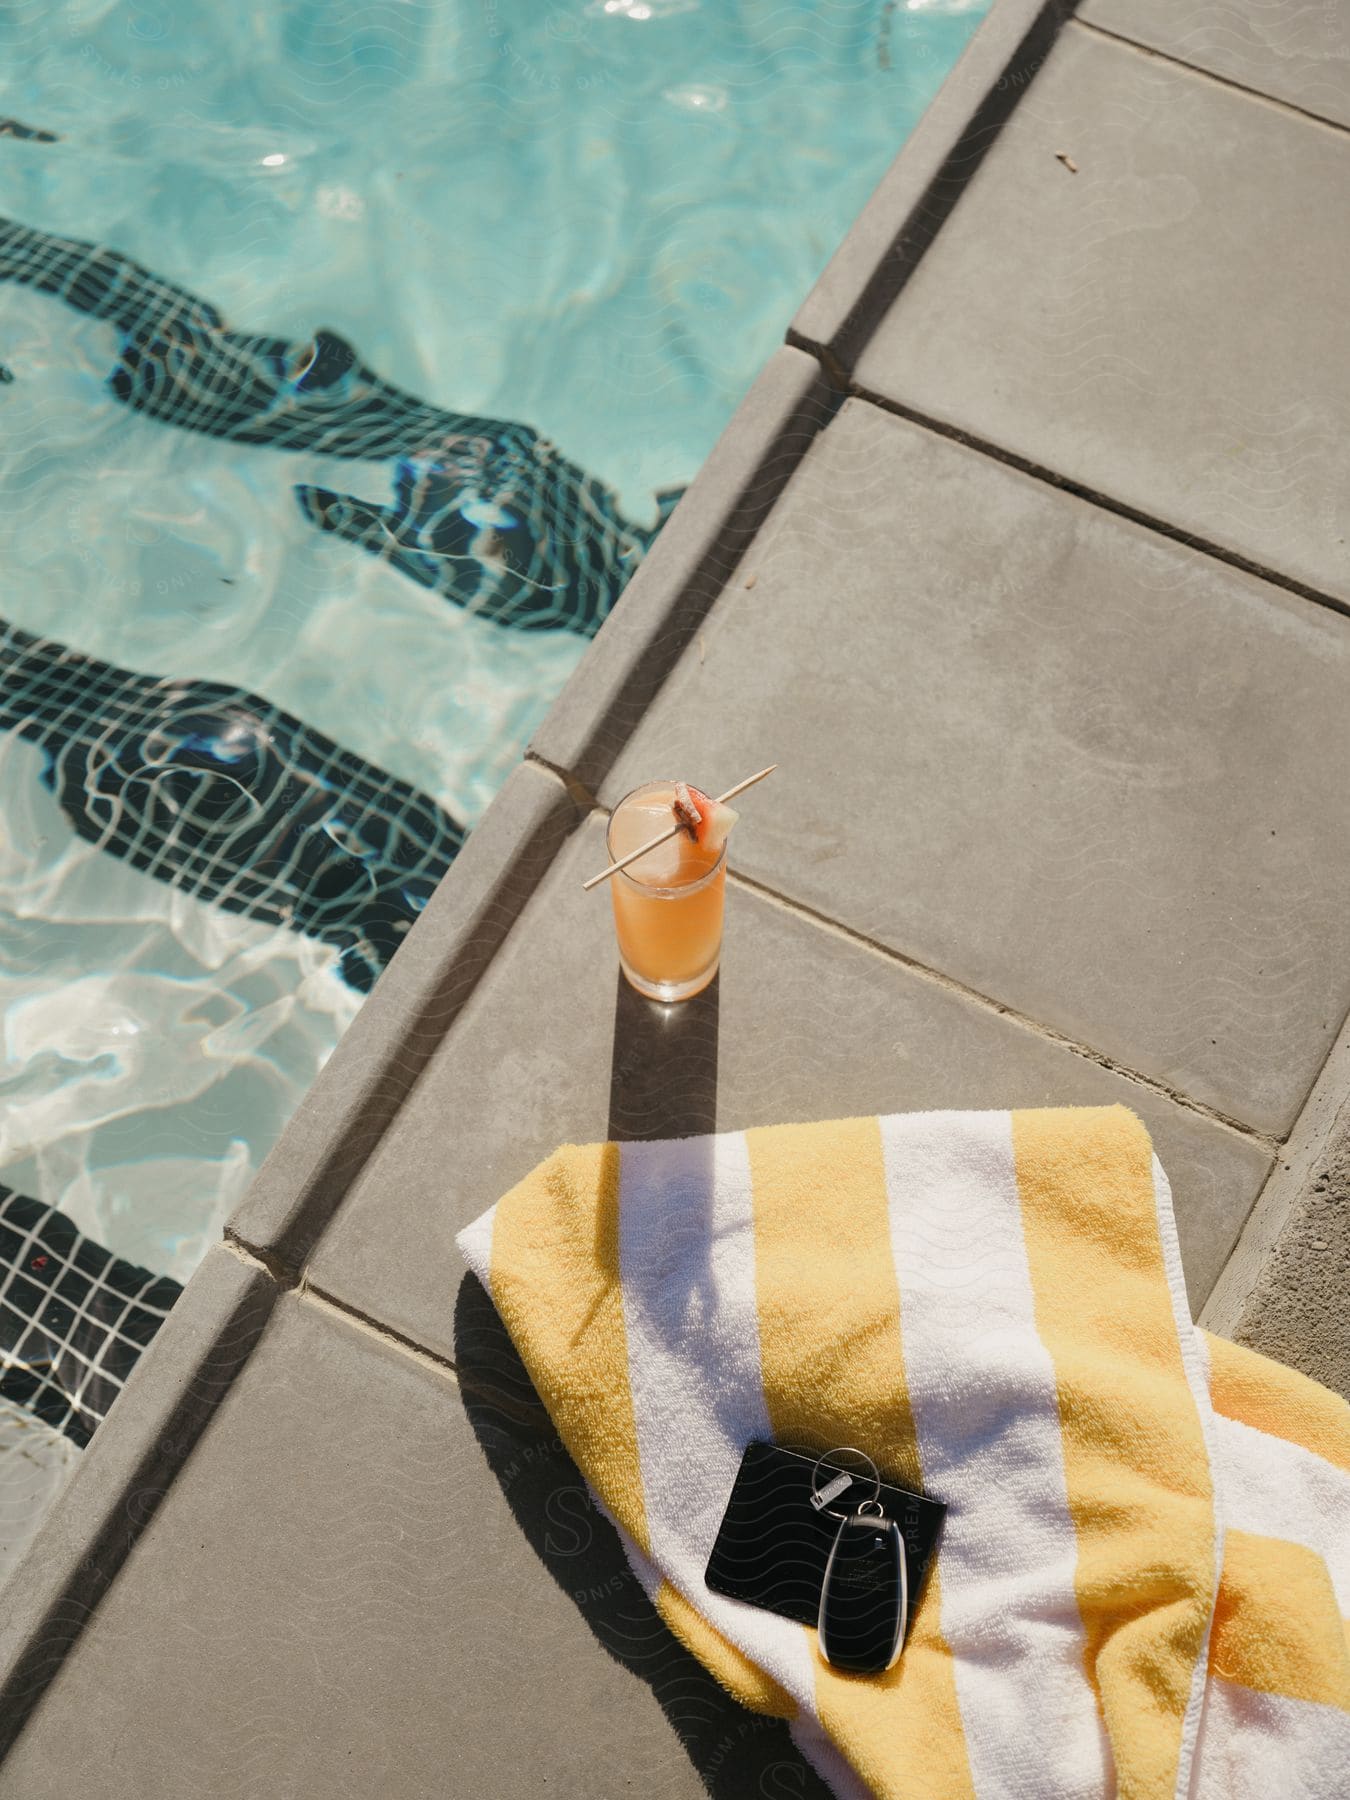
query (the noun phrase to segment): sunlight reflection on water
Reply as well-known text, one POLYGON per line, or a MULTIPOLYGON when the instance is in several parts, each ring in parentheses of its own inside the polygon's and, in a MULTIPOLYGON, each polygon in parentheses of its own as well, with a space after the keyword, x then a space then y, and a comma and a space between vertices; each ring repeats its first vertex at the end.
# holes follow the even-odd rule
MULTIPOLYGON (((984 2, 637 0, 306 0, 215 8, 150 0, 58 0, 0 15, 0 108, 61 141, 0 139, 0 213, 44 230, 105 243, 210 300, 235 328, 307 340, 319 323, 344 333, 380 375, 439 405, 528 421, 651 522, 654 490, 689 480, 831 251, 968 37, 984 2)), ((306 482, 389 502, 391 467, 257 448, 175 430, 120 406, 105 387, 118 334, 48 295, 0 282, 9 383, 0 389, 0 615, 19 626, 140 673, 202 676, 254 690, 473 824, 586 647, 568 632, 521 634, 472 617, 302 517, 290 489, 306 482)), ((360 1004, 324 946, 187 897, 77 840, 41 780, 35 747, 0 737, 0 1181, 70 1212, 82 1229, 130 1259, 184 1278, 213 1237, 360 1004)))

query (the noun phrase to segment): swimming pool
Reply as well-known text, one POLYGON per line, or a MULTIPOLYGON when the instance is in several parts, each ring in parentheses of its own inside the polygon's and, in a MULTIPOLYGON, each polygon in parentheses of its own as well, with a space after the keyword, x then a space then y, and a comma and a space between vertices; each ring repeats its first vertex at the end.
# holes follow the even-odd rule
POLYGON ((987 8, 979 0, 305 0, 217 9, 155 0, 23 0, 0 15, 5 74, 0 125, 0 620, 0 1398, 83 1442, 522 748, 833 248, 987 8))

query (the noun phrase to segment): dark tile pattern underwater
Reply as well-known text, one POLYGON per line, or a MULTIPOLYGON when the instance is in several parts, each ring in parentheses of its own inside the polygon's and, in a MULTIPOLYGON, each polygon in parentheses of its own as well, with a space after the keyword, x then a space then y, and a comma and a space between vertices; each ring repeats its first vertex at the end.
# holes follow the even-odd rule
POLYGON ((342 977, 359 992, 369 991, 463 842, 465 830, 431 799, 254 694, 207 680, 146 677, 0 624, 0 725, 39 745, 46 754, 42 777, 78 835, 169 885, 249 917, 284 924, 337 947, 342 977))
MULTIPOLYGON (((231 331, 214 305, 111 249, 0 220, 0 278, 33 287, 118 328, 121 348, 106 385, 124 404, 168 426, 262 447, 394 463, 394 507, 306 484, 294 489, 302 514, 465 609, 514 632, 561 628, 586 637, 597 631, 678 498, 678 490, 658 496, 658 524, 647 528, 624 519, 611 492, 524 424, 446 412, 384 382, 342 337, 320 328, 307 344, 231 331)), ((259 695, 187 672, 160 678, 121 668, 0 621, 0 725, 42 748, 42 778, 79 836, 178 890, 335 946, 340 976, 359 993, 370 990, 464 841, 465 828, 430 798, 259 695)), ((171 1305, 179 1284, 119 1260, 39 1202, 0 1188, 0 1390, 84 1444, 171 1305)))
POLYGON ((351 540, 467 610, 516 629, 566 629, 588 636, 596 631, 680 495, 677 489, 661 494, 657 526, 643 527, 624 519, 610 490, 562 456, 551 442, 521 423, 443 411, 385 382, 334 332, 320 328, 307 344, 231 331, 213 305, 110 249, 0 220, 0 278, 35 287, 117 327, 123 342, 107 384, 118 400, 168 425, 238 442, 360 460, 394 460, 397 504, 386 508, 315 486, 297 486, 295 498, 312 524, 351 540))
POLYGON ((0 1397, 19 1403, 82 1446, 86 1444, 181 1291, 180 1283, 122 1260, 81 1233, 64 1213, 0 1186, 0 1397))

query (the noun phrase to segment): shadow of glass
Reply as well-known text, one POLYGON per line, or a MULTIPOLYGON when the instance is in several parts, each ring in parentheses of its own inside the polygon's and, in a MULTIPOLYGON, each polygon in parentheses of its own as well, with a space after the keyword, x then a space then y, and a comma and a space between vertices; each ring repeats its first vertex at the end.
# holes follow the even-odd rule
POLYGON ((754 1714, 740 1706, 672 1635, 644 1593, 627 1562, 616 1530, 594 1505, 580 1471, 563 1446, 484 1287, 469 1273, 458 1291, 454 1325, 455 1356, 466 1413, 481 1449, 521 1530, 545 1568, 572 1601, 604 1650, 649 1686, 712 1800, 830 1800, 829 1790, 796 1749, 785 1722, 754 1714))
POLYGON ((720 974, 703 992, 688 1001, 668 1005, 646 999, 635 991, 620 972, 617 977, 608 1128, 610 1141, 647 1140, 698 1135, 716 1130, 720 974))

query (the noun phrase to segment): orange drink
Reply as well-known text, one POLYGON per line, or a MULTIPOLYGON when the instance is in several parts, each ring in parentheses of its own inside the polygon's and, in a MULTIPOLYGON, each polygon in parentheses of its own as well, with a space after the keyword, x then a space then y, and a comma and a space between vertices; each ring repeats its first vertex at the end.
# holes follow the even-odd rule
MULTIPOLYGON (((700 843, 692 831, 684 830, 615 874, 610 883, 621 963, 628 981, 646 997, 668 1002, 687 999, 704 990, 717 972, 721 950, 725 873, 725 839, 700 843)), ((613 809, 606 840, 611 860, 619 860, 675 823, 676 782, 655 780, 635 789, 613 809)))

